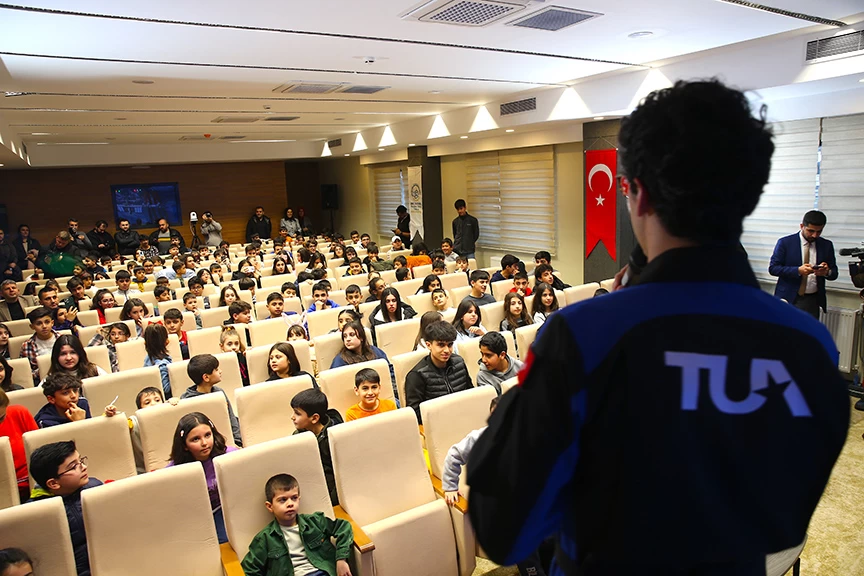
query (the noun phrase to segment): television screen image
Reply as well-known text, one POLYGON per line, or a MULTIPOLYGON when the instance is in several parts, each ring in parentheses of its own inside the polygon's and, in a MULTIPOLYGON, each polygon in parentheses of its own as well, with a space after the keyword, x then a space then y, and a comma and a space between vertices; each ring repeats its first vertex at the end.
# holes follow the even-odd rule
POLYGON ((115 217, 115 224, 119 224, 120 219, 128 219, 132 228, 157 228, 159 218, 165 218, 171 226, 178 226, 182 224, 182 215, 179 196, 179 187, 177 182, 168 183, 116 185, 111 186, 115 217))

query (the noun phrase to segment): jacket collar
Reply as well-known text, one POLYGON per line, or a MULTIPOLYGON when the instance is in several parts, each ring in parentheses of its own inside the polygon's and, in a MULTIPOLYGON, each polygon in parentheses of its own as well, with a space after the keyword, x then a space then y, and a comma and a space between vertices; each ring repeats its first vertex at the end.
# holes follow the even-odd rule
POLYGON ((637 284, 645 284, 657 282, 721 282, 734 283, 759 288, 759 284, 744 252, 736 246, 700 246, 672 249, 663 253, 650 262, 644 269, 637 284))

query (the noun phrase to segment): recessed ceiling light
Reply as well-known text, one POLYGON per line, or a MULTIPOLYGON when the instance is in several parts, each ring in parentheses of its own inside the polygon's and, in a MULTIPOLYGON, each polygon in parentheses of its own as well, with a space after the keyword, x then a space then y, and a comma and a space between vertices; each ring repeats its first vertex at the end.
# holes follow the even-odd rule
POLYGON ((5 164, 0 164, 0 167, 3 167, 4 165, 5 164))
POLYGON ((633 39, 638 39, 652 36, 654 33, 651 31, 639 31, 628 34, 628 38, 633 39))
POLYGON ((294 142, 297 140, 281 139, 259 139, 257 140, 232 140, 229 142, 236 143, 275 143, 290 142, 294 142))
POLYGON ((40 142, 36 144, 39 146, 48 145, 105 145, 110 144, 107 142, 53 142, 55 143, 47 142, 40 142))
POLYGON ((343 155, 347 157, 351 155, 349 153, 346 153, 343 155))
POLYGON ((432 90, 428 92, 431 94, 441 94, 441 91, 439 90, 432 90))
POLYGON ((386 149, 384 148, 379 148, 378 151, 383 151, 386 149))
POLYGON ((513 129, 506 129, 505 132, 508 133, 512 133, 516 131, 513 129))
POLYGON ((155 83, 153 80, 139 79, 137 80, 133 80, 132 83, 144 85, 154 84, 155 83))
POLYGON ((51 133, 31 133, 31 135, 40 135, 38 136, 47 135, 51 135, 51 133))
POLYGON ((408 147, 414 147, 415 145, 414 143, 410 143, 409 142, 408 147))
POLYGON ((460 135, 460 139, 468 139, 468 136, 463 136, 465 135, 461 136, 460 135))
POLYGON ((606 117, 601 116, 597 116, 593 118, 596 121, 602 120, 606 117))
POLYGON ((864 78, 863 78, 859 80, 860 83, 864 83, 864 78))

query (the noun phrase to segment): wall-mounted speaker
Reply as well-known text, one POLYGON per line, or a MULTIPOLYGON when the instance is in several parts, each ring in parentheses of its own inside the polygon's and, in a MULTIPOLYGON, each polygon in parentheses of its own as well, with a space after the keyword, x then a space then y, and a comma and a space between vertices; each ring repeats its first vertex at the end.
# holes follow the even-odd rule
POLYGON ((338 210, 338 186, 334 184, 321 185, 321 190, 322 210, 338 210))

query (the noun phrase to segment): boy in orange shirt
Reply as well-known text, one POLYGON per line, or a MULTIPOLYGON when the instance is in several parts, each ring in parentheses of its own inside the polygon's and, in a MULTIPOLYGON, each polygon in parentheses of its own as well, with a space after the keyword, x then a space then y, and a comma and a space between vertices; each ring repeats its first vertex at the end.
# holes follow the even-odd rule
POLYGON ((389 399, 379 399, 380 387, 380 377, 376 371, 368 368, 358 371, 355 377, 355 387, 354 391, 360 400, 359 403, 349 408, 346 413, 346 421, 350 421, 371 416, 385 412, 398 409, 395 402, 389 399))

